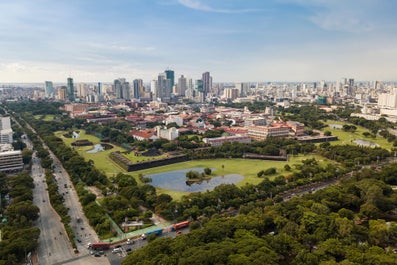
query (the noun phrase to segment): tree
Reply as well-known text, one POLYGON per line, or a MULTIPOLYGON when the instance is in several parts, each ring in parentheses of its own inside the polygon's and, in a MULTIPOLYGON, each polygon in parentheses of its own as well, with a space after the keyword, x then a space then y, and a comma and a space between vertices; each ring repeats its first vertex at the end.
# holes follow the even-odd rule
POLYGON ((207 168, 204 169, 204 173, 207 175, 211 175, 212 171, 211 169, 207 167, 207 168))

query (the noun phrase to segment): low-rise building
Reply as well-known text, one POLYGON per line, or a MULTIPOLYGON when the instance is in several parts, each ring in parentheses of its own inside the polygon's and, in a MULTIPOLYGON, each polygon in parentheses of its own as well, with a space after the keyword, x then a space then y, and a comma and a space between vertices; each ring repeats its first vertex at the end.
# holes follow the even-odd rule
POLYGON ((249 136, 243 135, 245 136, 228 136, 213 138, 204 138, 202 139, 204 143, 209 144, 215 147, 220 146, 224 143, 228 142, 232 143, 233 142, 245 143, 249 143, 251 142, 251 138, 249 136))
POLYGON ((244 120, 244 127, 257 126, 265 126, 266 124, 266 119, 263 117, 249 117, 244 120))
POLYGON ((301 136, 305 134, 304 130, 305 132, 304 124, 299 122, 293 121, 287 121, 286 124, 287 125, 293 130, 296 136, 301 136))
POLYGON ((274 124, 271 126, 253 126, 249 127, 248 132, 249 137, 250 137, 255 140, 259 140, 259 141, 267 139, 269 137, 285 137, 289 136, 290 127, 286 125, 282 124, 274 124))
POLYGON ((22 152, 19 150, 15 150, 17 151, 10 151, 0 152, 0 172, 8 172, 21 171, 23 168, 22 152))
POLYGON ((174 127, 167 129, 168 128, 163 128, 160 126, 158 126, 156 127, 157 137, 169 140, 170 141, 175 140, 179 135, 179 130, 174 127))

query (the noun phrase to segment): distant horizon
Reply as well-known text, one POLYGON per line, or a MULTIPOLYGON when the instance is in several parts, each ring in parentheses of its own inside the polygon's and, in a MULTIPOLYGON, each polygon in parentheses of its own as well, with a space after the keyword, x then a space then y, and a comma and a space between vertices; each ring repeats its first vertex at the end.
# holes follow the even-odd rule
POLYGON ((230 82, 251 82, 242 80, 286 80, 268 82, 309 82, 313 80, 337 80, 343 77, 351 77, 357 80, 397 80, 397 48, 397 18, 394 13, 397 8, 397 1, 379 0, 274 0, 260 1, 232 0, 228 1, 216 0, 120 0, 116 1, 100 0, 37 1, 25 0, 2 0, 0 4, 0 10, 7 10, 0 17, 0 83, 38 83, 46 81, 60 82, 70 76, 79 82, 90 82, 79 80, 96 80, 91 82, 108 82, 118 78, 151 80, 167 68, 175 70, 175 79, 181 74, 193 79, 200 79, 203 72, 209 71, 217 83, 224 79, 230 82))
MULTIPOLYGON (((337 80, 321 80, 299 81, 240 81, 234 82, 230 81, 220 82, 213 82, 213 84, 224 84, 249 83, 253 84, 257 83, 261 84, 265 83, 278 84, 303 84, 301 83, 307 84, 320 83, 321 81, 325 81, 325 83, 335 83, 341 80, 339 79, 337 80)), ((47 80, 40 82, 0 82, 0 87, 6 85, 43 85, 47 81, 51 81, 55 85, 67 85, 67 82, 47 80)), ((357 80, 353 78, 355 84, 359 83, 374 82, 382 82, 386 84, 397 83, 397 80, 357 80)), ((97 83, 106 84, 113 84, 115 80, 111 81, 103 81, 105 82, 97 81, 77 81, 73 79, 74 85, 82 83, 87 84, 99 84, 97 83)), ((150 81, 143 80, 143 84, 150 84, 150 81)), ((130 80, 126 77, 126 81, 131 83, 132 79, 130 80)), ((175 84, 177 84, 177 80, 176 78, 175 84)), ((119 77, 122 78, 124 77, 119 77)))

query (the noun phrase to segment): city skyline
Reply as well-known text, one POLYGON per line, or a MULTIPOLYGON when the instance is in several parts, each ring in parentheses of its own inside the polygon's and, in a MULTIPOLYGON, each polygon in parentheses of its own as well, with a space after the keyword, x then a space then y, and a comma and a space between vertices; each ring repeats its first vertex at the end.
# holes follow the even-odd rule
POLYGON ((341 77, 353 77, 357 80, 396 80, 396 19, 393 15, 397 2, 383 0, 341 1, 307 0, 235 1, 184 0, 122 1, 51 1, 5 0, 0 3, 0 10, 7 10, 0 18, 0 83, 41 82, 48 80, 55 82, 65 82, 70 75, 77 82, 108 82, 121 77, 131 80, 140 79, 149 82, 165 69, 175 70, 175 81, 181 75, 199 80, 204 72, 211 72, 215 82, 337 80, 341 77))

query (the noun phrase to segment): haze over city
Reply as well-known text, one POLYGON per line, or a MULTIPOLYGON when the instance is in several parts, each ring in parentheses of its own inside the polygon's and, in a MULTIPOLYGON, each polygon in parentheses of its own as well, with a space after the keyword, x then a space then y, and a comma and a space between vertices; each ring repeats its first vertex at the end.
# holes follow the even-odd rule
POLYGON ((149 81, 166 68, 175 69, 176 75, 183 74, 193 77, 200 77, 203 72, 210 71, 214 78, 214 82, 336 80, 341 77, 352 76, 357 80, 396 80, 396 19, 393 13, 397 8, 397 2, 382 0, 345 1, 299 0, 242 1, 198 0, 117 1, 89 0, 48 1, 5 0, 0 2, 2 13, 0 17, 0 83, 15 82, 41 82, 48 80, 63 82, 71 75, 77 82, 110 82, 119 77, 140 78, 149 81))

